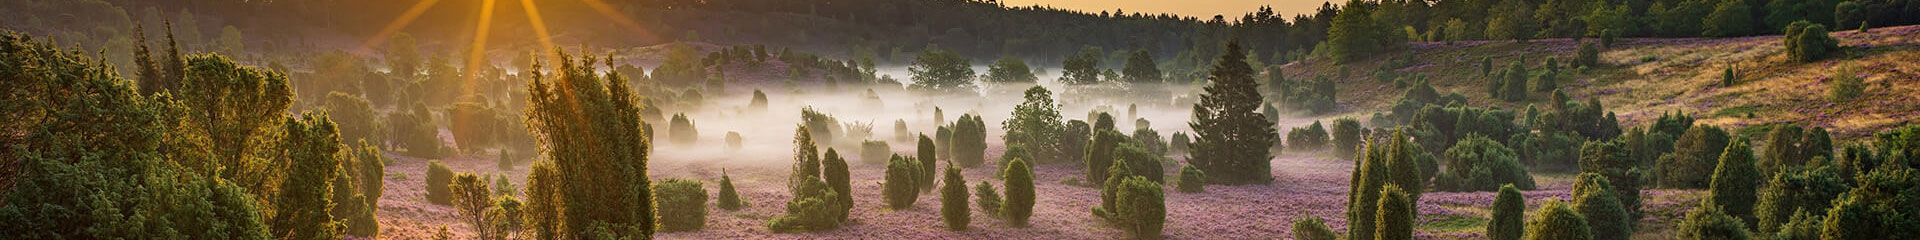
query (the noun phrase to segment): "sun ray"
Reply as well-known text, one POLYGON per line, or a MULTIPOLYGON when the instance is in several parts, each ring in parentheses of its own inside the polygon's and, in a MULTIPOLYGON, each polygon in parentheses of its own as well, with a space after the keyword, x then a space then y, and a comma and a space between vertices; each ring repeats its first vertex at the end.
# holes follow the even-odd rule
POLYGON ((487 57, 485 51, 487 40, 489 37, 491 24, 496 0, 483 0, 481 10, 474 37, 471 51, 468 55, 465 71, 465 84, 461 85, 463 93, 470 94, 474 92, 474 87, 477 76, 482 68, 485 68, 484 64, 487 57))
POLYGON ((627 28, 635 34, 642 40, 649 42, 657 42, 660 40, 658 36, 640 25, 636 22, 620 14, 601 0, 581 0, 588 6, 597 12, 606 17, 627 28))
POLYGON ((420 0, 392 22, 391 22, 370 39, 357 48, 362 51, 371 51, 371 48, 380 44, 387 40, 390 36, 409 24, 440 0, 420 0))
POLYGON ((541 45, 541 49, 537 50, 537 56, 547 56, 550 63, 557 60, 553 54, 546 53, 546 51, 554 51, 556 46, 553 42, 550 34, 544 22, 544 18, 539 11, 533 0, 520 0, 529 22, 536 34, 536 37, 541 45))

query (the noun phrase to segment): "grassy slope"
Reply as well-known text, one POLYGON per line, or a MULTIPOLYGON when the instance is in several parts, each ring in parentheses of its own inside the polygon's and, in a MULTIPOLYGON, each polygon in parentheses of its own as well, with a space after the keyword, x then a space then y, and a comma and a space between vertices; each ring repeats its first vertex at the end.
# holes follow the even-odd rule
MULTIPOLYGON (((1700 122, 1734 128, 1784 122, 1827 127, 1839 138, 1858 137, 1920 117, 1920 70, 1920 25, 1873 29, 1867 32, 1843 31, 1832 33, 1845 49, 1843 56, 1809 64, 1788 61, 1779 35, 1738 38, 1623 39, 1602 53, 1603 68, 1591 69, 1586 73, 1563 74, 1558 86, 1576 101, 1596 96, 1628 126, 1644 125, 1665 111, 1680 111, 1699 116, 1700 122), (1865 77, 1866 94, 1852 101, 1834 102, 1826 98, 1830 77, 1837 69, 1851 66, 1865 77), (1720 73, 1729 65, 1737 66, 1740 82, 1731 87, 1719 86, 1720 73)), ((1512 103, 1491 99, 1483 90, 1485 78, 1479 75, 1481 57, 1492 56, 1496 67, 1504 67, 1524 55, 1529 69, 1539 69, 1550 56, 1564 64, 1574 57, 1577 43, 1574 39, 1548 39, 1519 43, 1510 41, 1434 42, 1413 43, 1408 50, 1346 65, 1350 77, 1340 80, 1340 113, 1363 119, 1374 112, 1383 111, 1401 96, 1401 90, 1372 80, 1367 73, 1383 62, 1413 53, 1417 63, 1397 71, 1406 74, 1428 74, 1433 85, 1442 92, 1458 92, 1469 97, 1476 106, 1492 105, 1512 109, 1524 109, 1527 104, 1542 104, 1549 94, 1535 91, 1528 102, 1512 103)), ((1285 65, 1284 72, 1292 80, 1318 75, 1334 76, 1341 66, 1323 57, 1285 65)))

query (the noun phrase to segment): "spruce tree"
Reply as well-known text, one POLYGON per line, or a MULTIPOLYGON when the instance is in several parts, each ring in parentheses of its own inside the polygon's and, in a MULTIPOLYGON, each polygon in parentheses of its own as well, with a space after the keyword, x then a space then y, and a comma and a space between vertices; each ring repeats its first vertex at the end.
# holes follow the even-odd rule
POLYGON ((1209 183, 1236 185, 1243 184, 1264 184, 1272 182, 1269 160, 1272 156, 1270 147, 1277 136, 1273 123, 1257 112, 1262 102, 1252 68, 1245 63, 1244 53, 1237 41, 1230 41, 1227 45, 1227 51, 1211 70, 1208 85, 1198 104, 1193 106, 1194 120, 1189 125, 1195 130, 1196 136, 1189 162, 1207 173, 1209 183))
POLYGON ((1011 225, 1018 227, 1027 227, 1035 202, 1034 175, 1028 163, 1024 159, 1014 158, 1004 170, 1006 178, 1004 184, 1006 188, 1005 201, 1000 211, 1011 225))
POLYGON ((1491 211, 1491 219, 1487 225, 1486 234, 1490 240, 1518 240, 1524 236, 1525 228, 1524 212, 1526 209, 1524 197, 1520 191, 1512 185, 1503 185, 1494 201, 1491 211))
POLYGON ((823 171, 824 179, 830 188, 832 188, 837 194, 840 208, 835 210, 835 219, 846 219, 850 212, 853 203, 848 162, 842 157, 832 148, 828 148, 825 155, 823 163, 823 171))
POLYGON ((945 225, 949 230, 962 231, 967 229, 970 222, 970 216, 967 190, 966 183, 959 168, 949 162, 943 177, 942 196, 942 208, 941 212, 945 225))
POLYGON ((1754 219, 1754 208, 1757 200, 1756 193, 1757 187, 1760 182, 1758 170, 1753 166, 1753 155, 1745 139, 1737 139, 1730 143, 1719 160, 1719 164, 1714 172, 1709 193, 1712 200, 1724 209, 1725 213, 1741 219, 1744 225, 1753 225, 1754 219))

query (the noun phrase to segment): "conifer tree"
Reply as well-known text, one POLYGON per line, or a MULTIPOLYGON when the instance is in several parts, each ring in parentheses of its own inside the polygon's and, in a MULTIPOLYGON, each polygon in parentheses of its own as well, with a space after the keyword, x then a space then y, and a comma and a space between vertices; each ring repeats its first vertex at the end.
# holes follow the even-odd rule
POLYGON ((1123 72, 1123 77, 1127 82, 1135 84, 1144 84, 1159 83, 1163 80, 1161 71, 1155 63, 1153 55, 1144 49, 1140 49, 1132 52, 1127 58, 1123 72))
POLYGON ((425 196, 430 203, 445 205, 449 205, 453 203, 453 193, 450 187, 456 174, 447 166, 437 160, 429 160, 429 165, 428 170, 425 174, 426 190, 425 196))
POLYGON ((1004 170, 1006 178, 1004 184, 1006 188, 1005 202, 1000 211, 1011 225, 1018 227, 1027 226, 1029 218, 1032 214, 1036 193, 1034 187, 1033 172, 1025 159, 1015 158, 1008 163, 1008 167, 1004 170))
POLYGON ((653 198, 646 170, 651 141, 644 131, 637 97, 627 85, 627 79, 618 73, 596 74, 594 67, 599 60, 588 56, 578 61, 562 52, 556 52, 561 63, 550 73, 540 66, 534 66, 528 91, 530 106, 527 115, 533 132, 547 144, 545 161, 553 162, 555 180, 541 184, 560 184, 552 199, 529 198, 529 202, 554 201, 559 203, 544 203, 562 210, 562 233, 567 236, 590 236, 595 233, 631 236, 650 236, 653 232, 653 198))
POLYGON ((1176 190, 1185 193, 1195 193, 1204 192, 1205 179, 1204 172, 1190 165, 1186 165, 1181 168, 1176 190))
POLYGON ((1166 210, 1162 185, 1141 177, 1135 176, 1128 178, 1121 183, 1115 196, 1117 208, 1114 213, 1119 219, 1118 224, 1132 239, 1158 239, 1165 224, 1166 210))
POLYGON ((1121 134, 1112 130, 1098 130, 1094 135, 1092 140, 1088 143, 1084 157, 1086 169, 1086 178, 1088 181, 1101 180, 1109 179, 1108 169, 1113 165, 1123 165, 1115 163, 1114 150, 1128 138, 1121 134))
POLYGON ((330 119, 323 113, 307 113, 300 119, 286 118, 284 126, 287 132, 280 146, 286 153, 291 162, 289 174, 279 187, 280 191, 272 202, 276 210, 270 226, 273 233, 283 239, 334 239, 337 235, 334 218, 328 211, 333 206, 332 183, 338 170, 341 146, 336 129, 330 119))
POLYGON ((1236 41, 1230 41, 1227 45, 1227 50, 1210 72, 1207 87, 1199 102, 1193 106, 1194 120, 1189 124, 1196 134, 1189 162, 1207 173, 1209 183, 1237 185, 1242 184, 1265 184, 1273 181, 1269 161, 1272 156, 1270 147, 1277 136, 1274 124, 1257 111, 1262 102, 1258 84, 1254 79, 1252 68, 1245 63, 1244 51, 1236 41))
POLYGON ((968 203, 966 183, 959 168, 953 165, 954 164, 949 162, 943 177, 942 196, 942 207, 941 214, 944 220, 946 226, 949 230, 962 231, 967 229, 970 222, 970 215, 968 203))
POLYGON ((1704 125, 1687 128, 1674 144, 1674 151, 1671 155, 1660 157, 1658 163, 1658 176, 1659 185, 1664 188, 1685 188, 1696 189, 1708 187, 1713 170, 1716 166, 1717 160, 1728 147, 1729 136, 1727 132, 1718 127, 1709 125, 1704 125))
POLYGON ((917 188, 921 171, 919 162, 915 158, 893 155, 886 168, 885 181, 883 185, 884 199, 892 209, 904 209, 912 206, 917 199, 918 193, 917 188))
POLYGON ((1801 136, 1805 132, 1796 125, 1787 124, 1773 127, 1764 137, 1762 145, 1762 153, 1754 164, 1760 174, 1760 179, 1770 179, 1779 172, 1794 166, 1804 166, 1807 159, 1801 159, 1802 148, 1796 145, 1801 142, 1801 136))
POLYGON ((1742 220, 1725 212, 1719 204, 1712 203, 1712 200, 1702 201, 1702 205, 1687 212, 1685 218, 1679 225, 1678 239, 1719 239, 1738 240, 1751 239, 1751 234, 1742 220))
POLYGON ((697 231, 705 227, 708 216, 706 204, 708 199, 706 190, 701 182, 684 179, 669 178, 659 181, 654 187, 658 211, 659 231, 669 232, 697 231))
MULTIPOLYGON (((1368 3, 1358 0, 1353 0, 1343 5, 1332 21, 1331 26, 1327 31, 1327 43, 1331 56, 1338 62, 1351 62, 1375 55, 1379 50, 1376 41, 1382 41, 1384 36, 1380 36, 1379 25, 1371 14, 1372 10, 1368 3)), ((1232 52, 1238 51, 1237 47, 1227 51, 1232 52)))
POLYGON ((1509 183, 1508 185, 1502 186, 1492 206, 1491 220, 1488 222, 1486 234, 1490 240, 1517 240, 1523 238, 1525 229, 1524 211, 1526 210, 1524 197, 1519 190, 1509 183))
POLYGON ((1325 220, 1317 216, 1310 215, 1303 218, 1299 218, 1292 221, 1292 237, 1297 240, 1337 240, 1338 237, 1336 233, 1325 225, 1325 220))
POLYGON ((1005 120, 1002 124, 1006 131, 1002 138, 1008 148, 1018 146, 1028 151, 1037 158, 1035 162, 1049 162, 1058 161, 1063 158, 1061 137, 1063 125, 1059 111, 1059 105, 1054 102, 1051 92, 1040 86, 1035 86, 1025 90, 1025 101, 1014 108, 1011 118, 1005 120))
MULTIPOLYGON (((933 161, 937 158, 935 142, 929 138, 924 134, 920 134, 917 149, 916 159, 924 159, 920 161, 918 179, 934 179, 934 175, 937 161, 933 161)), ((933 188, 935 184, 931 181, 923 181, 918 184, 921 192, 930 192, 933 188)))
POLYGON ((1004 203, 1004 199, 1001 195, 1000 190, 996 188, 989 181, 980 181, 973 189, 973 194, 975 197, 975 203, 983 214, 995 219, 1004 219, 1001 210, 1004 203))
POLYGON ((1730 143, 1719 160, 1718 166, 1714 172, 1709 192, 1711 200, 1724 209, 1725 213, 1741 219, 1744 225, 1753 225, 1754 219, 1754 209, 1757 199, 1756 194, 1760 174, 1753 164, 1753 155, 1745 139, 1737 139, 1730 143))
POLYGON ((1332 130, 1332 140, 1335 156, 1342 158, 1353 159, 1362 146, 1364 140, 1362 134, 1362 128, 1358 120, 1350 118, 1343 118, 1334 120, 1332 130))
POLYGON ((829 187, 833 189, 837 193, 838 201, 841 203, 835 211, 835 219, 846 219, 850 212, 853 202, 852 198, 851 185, 848 162, 842 157, 832 148, 828 148, 825 155, 823 163, 823 171, 824 179, 829 187))
POLYGON ((1381 189, 1381 197, 1377 204, 1377 210, 1374 239, 1385 240, 1413 240, 1413 230, 1415 222, 1414 203, 1409 196, 1397 186, 1389 185, 1381 189))
POLYGON ((471 173, 461 173, 453 177, 451 189, 454 208, 457 210, 459 219, 471 227, 479 238, 486 239, 494 239, 496 233, 487 227, 489 220, 485 212, 495 204, 487 182, 480 177, 471 173))
POLYGON ((1771 233, 1780 232, 1791 223, 1789 218, 1796 212, 1808 212, 1824 215, 1835 199, 1851 189, 1841 177, 1833 166, 1790 167, 1774 176, 1759 193, 1759 201, 1755 208, 1758 232, 1771 233))
POLYGON ((1536 210, 1531 219, 1527 222, 1525 239, 1532 240, 1593 240, 1593 235, 1586 220, 1578 213, 1563 202, 1556 200, 1549 200, 1540 209, 1536 210))
POLYGON ((808 177, 813 177, 818 178, 821 174, 821 168, 820 153, 814 141, 812 127, 802 124, 796 127, 794 141, 794 150, 793 163, 788 178, 788 190, 797 196, 800 192, 799 188, 801 183, 808 177))
POLYGON ((1631 238, 1633 230, 1632 224, 1634 220, 1627 210, 1615 196, 1614 190, 1606 177, 1595 173, 1584 173, 1579 175, 1573 189, 1573 208, 1587 220, 1595 240, 1622 240, 1631 238))
POLYGON ((717 195, 717 204, 719 208, 727 210, 736 210, 749 205, 748 202, 742 200, 735 189, 731 179, 723 168, 723 174, 719 184, 720 189, 717 195))

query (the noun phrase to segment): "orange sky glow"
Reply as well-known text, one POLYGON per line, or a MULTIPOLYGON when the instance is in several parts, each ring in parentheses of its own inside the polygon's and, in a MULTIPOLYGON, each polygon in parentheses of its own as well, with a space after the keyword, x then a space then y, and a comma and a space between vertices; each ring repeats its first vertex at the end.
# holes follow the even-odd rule
MULTIPOLYGON (((1038 5, 1058 8, 1082 10, 1097 13, 1101 11, 1111 11, 1119 9, 1129 13, 1139 12, 1146 13, 1169 13, 1206 19, 1216 15, 1224 15, 1229 19, 1235 19, 1264 5, 1273 7, 1276 13, 1289 19, 1298 14, 1307 14, 1312 12, 1328 0, 1000 0, 1010 6, 1021 6, 1038 5)), ((1344 1, 1335 1, 1336 5, 1344 1)))

